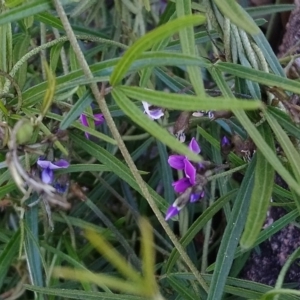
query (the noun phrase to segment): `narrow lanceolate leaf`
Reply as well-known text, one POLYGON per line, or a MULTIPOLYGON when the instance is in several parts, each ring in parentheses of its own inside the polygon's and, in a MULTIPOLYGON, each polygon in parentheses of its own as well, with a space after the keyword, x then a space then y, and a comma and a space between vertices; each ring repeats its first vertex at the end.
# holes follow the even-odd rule
POLYGON ((224 62, 220 62, 215 65, 218 69, 222 71, 233 75, 238 77, 247 79, 269 86, 275 86, 283 89, 289 91, 300 94, 300 82, 296 81, 279 76, 274 74, 268 73, 243 66, 231 63, 224 62))
MULTIPOLYGON (((106 166, 111 169, 114 173, 130 185, 135 190, 142 194, 142 193, 136 181, 132 175, 128 167, 126 166, 118 159, 113 155, 101 147, 91 141, 77 135, 70 133, 70 137, 76 146, 79 146, 85 151, 93 157, 101 162, 106 166)), ((148 188, 151 195, 160 209, 164 211, 167 209, 167 205, 163 198, 156 193, 151 187, 147 185, 148 188)))
POLYGON ((254 183, 254 172, 256 165, 256 158, 255 155, 250 163, 243 180, 233 206, 232 211, 225 230, 217 256, 215 269, 213 275, 207 300, 218 300, 222 299, 223 294, 226 281, 228 275, 234 258, 234 254, 244 226, 249 206, 254 183))
POLYGON ((227 17, 240 28, 251 34, 256 34, 259 32, 259 28, 257 27, 255 23, 252 19, 240 6, 235 0, 225 0, 227 1, 219 0, 214 0, 218 7, 225 16, 227 17))
MULTIPOLYGON (((257 165, 255 169, 255 175, 254 188, 252 194, 250 206, 245 227, 240 243, 241 247, 246 250, 252 248, 257 239, 266 218, 267 212, 269 205, 273 188, 274 182, 274 169, 268 162, 263 155, 259 149, 257 152, 257 165)), ((274 142, 271 131, 268 125, 264 123, 260 131, 262 136, 273 150, 275 149, 274 142)))
POLYGON ((253 110, 258 109, 263 107, 263 103, 258 100, 251 100, 253 101, 224 97, 215 97, 215 98, 207 96, 198 96, 178 94, 169 93, 129 86, 121 86, 117 88, 129 97, 136 100, 142 101, 146 101, 154 105, 170 109, 174 109, 187 111, 208 110, 225 110, 232 109, 253 110))
POLYGON ((268 107, 268 113, 270 113, 285 130, 291 135, 295 137, 300 140, 300 130, 291 119, 291 117, 284 112, 279 109, 275 107, 268 107))
POLYGON ((52 103, 55 91, 56 85, 56 80, 55 76, 49 67, 46 61, 43 62, 46 73, 48 85, 47 89, 45 93, 41 109, 41 113, 43 117, 46 114, 50 107, 52 103))
MULTIPOLYGON (((265 117, 272 129, 275 134, 276 138, 283 150, 289 162, 294 175, 299 185, 300 181, 300 155, 299 153, 294 146, 290 139, 286 133, 278 123, 276 119, 270 114, 269 114, 267 110, 265 113, 265 117)), ((297 203, 297 206, 300 211, 300 203, 297 203)), ((298 199, 299 197, 295 198, 298 199)))
POLYGON ((201 161, 201 157, 190 151, 187 146, 186 146, 181 143, 165 129, 161 128, 157 123, 151 120, 135 105, 130 101, 120 88, 113 88, 112 93, 113 97, 120 108, 123 112, 127 115, 137 124, 143 128, 147 131, 153 136, 172 149, 176 152, 185 155, 194 161, 201 161))
MULTIPOLYGON (((25 224, 25 242, 24 246, 25 250, 28 269, 30 277, 31 284, 38 286, 43 286, 43 280, 44 276, 42 271, 42 267, 41 254, 38 242, 39 241, 38 230, 38 205, 34 205, 34 206, 30 208, 26 211, 24 220, 25 224)), ((35 192, 30 198, 29 203, 32 203, 38 200, 38 196, 35 192)))
MULTIPOLYGON (((192 26, 184 28, 179 31, 180 43, 182 51, 185 54, 196 56, 195 40, 194 35, 194 30, 192 26)), ((205 95, 205 91, 201 74, 201 70, 196 66, 188 66, 187 69, 190 79, 196 94, 199 96, 205 95)), ((176 1, 176 12, 178 17, 187 16, 193 15, 192 14, 191 1, 176 1)))
POLYGON ((132 45, 126 52, 122 58, 118 63, 115 68, 111 76, 111 80, 110 81, 111 85, 115 85, 119 83, 124 76, 128 70, 130 66, 141 54, 143 52, 152 47, 153 45, 178 31, 179 30, 191 26, 202 24, 205 20, 204 16, 199 16, 194 15, 194 16, 183 17, 165 24, 145 35, 132 45))
POLYGON ((91 292, 83 291, 76 289, 72 289, 50 288, 43 288, 35 286, 29 285, 24 285, 24 287, 28 290, 36 292, 40 295, 45 295, 45 297, 51 295, 60 297, 64 297, 70 299, 84 299, 89 300, 93 299, 97 300, 101 299, 112 300, 143 300, 146 298, 143 296, 127 295, 123 293, 122 294, 117 294, 110 292, 99 292, 93 291, 91 292))
MULTIPOLYGON (((191 225, 186 233, 180 240, 180 242, 183 247, 186 247, 195 237, 206 224, 222 207, 236 196, 237 190, 233 190, 224 196, 220 198, 204 211, 198 219, 191 225)), ((180 255, 175 247, 172 251, 167 263, 166 268, 166 273, 171 273, 174 265, 178 259, 180 255)))
POLYGON ((299 152, 295 149, 295 147, 286 133, 278 123, 277 120, 266 111, 265 113, 265 117, 272 129, 276 136, 277 141, 278 141, 285 153, 291 165, 295 178, 297 179, 298 183, 300 183, 300 156, 299 152))
POLYGON ((84 112, 84 109, 90 105, 92 103, 93 99, 90 92, 86 92, 73 106, 70 111, 66 114, 60 124, 60 129, 63 130, 67 129, 80 115, 80 114, 84 112))
POLYGON ((290 187, 294 189, 297 194, 300 195, 300 188, 299 184, 289 172, 283 165, 280 161, 277 156, 263 138, 255 126, 250 120, 244 111, 240 111, 234 110, 233 112, 239 121, 243 126, 256 145, 260 150, 268 161, 274 168, 278 173, 287 183, 290 187))
POLYGON ((10 239, 8 243, 6 244, 5 248, 1 250, 0 259, 0 288, 1 290, 4 281, 7 277, 7 273, 9 269, 9 268, 13 263, 15 259, 19 249, 20 241, 20 230, 18 230, 10 239))
MULTIPOLYGON (((47 0, 35 0, 31 1, 21 1, 24 3, 21 5, 6 11, 1 14, 0 15, 0 25, 17 21, 26 17, 32 16, 43 11, 48 11, 52 9, 52 5, 51 1, 47 0)), ((62 4, 66 4, 74 1, 72 0, 61 0, 62 4)))

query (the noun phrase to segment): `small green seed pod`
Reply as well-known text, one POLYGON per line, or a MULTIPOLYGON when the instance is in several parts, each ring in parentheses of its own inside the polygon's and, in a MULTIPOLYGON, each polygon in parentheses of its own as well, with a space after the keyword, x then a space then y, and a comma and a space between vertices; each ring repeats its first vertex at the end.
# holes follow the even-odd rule
POLYGON ((18 130, 16 134, 16 139, 18 144, 24 144, 28 142, 31 138, 33 133, 33 126, 30 121, 26 120, 27 121, 23 121, 23 123, 21 127, 18 130))

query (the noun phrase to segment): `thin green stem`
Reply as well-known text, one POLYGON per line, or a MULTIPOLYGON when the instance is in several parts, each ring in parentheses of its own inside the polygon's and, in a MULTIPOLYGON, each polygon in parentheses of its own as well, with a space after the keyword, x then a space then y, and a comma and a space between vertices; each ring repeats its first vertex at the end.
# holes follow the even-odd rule
MULTIPOLYGON (((90 85, 91 90, 103 114, 114 139, 116 140, 119 148, 125 160, 142 192, 160 223, 178 251, 181 255, 182 258, 188 266, 195 277, 203 288, 208 292, 208 288, 207 284, 181 245, 165 220, 150 194, 130 155, 120 135, 111 115, 103 95, 99 91, 97 84, 92 82, 90 85)), ((78 44, 77 39, 72 29, 67 16, 65 13, 64 9, 59 0, 54 0, 54 5, 58 15, 61 20, 72 47, 80 65, 85 75, 88 79, 93 79, 93 75, 78 44)))

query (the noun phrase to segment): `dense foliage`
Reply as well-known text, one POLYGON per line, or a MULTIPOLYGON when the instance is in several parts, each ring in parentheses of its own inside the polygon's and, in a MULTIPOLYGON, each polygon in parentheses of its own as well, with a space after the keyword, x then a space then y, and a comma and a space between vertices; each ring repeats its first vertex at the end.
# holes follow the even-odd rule
POLYGON ((7 299, 248 299, 299 299, 299 282, 284 281, 289 268, 298 257, 300 242, 291 234, 283 238, 285 245, 293 244, 286 252, 287 256, 279 256, 280 268, 272 274, 271 281, 255 280, 246 274, 253 255, 266 255, 264 245, 290 224, 297 228, 300 209, 299 98, 300 82, 289 78, 289 69, 297 58, 291 50, 279 56, 269 43, 268 38, 273 23, 263 19, 293 9, 293 5, 274 4, 249 8, 246 1, 227 0, 177 1, 149 0, 52 0, 5 0, 0 2, 0 158, 0 299, 7 299), (272 219, 269 214, 280 206, 280 215, 272 219))

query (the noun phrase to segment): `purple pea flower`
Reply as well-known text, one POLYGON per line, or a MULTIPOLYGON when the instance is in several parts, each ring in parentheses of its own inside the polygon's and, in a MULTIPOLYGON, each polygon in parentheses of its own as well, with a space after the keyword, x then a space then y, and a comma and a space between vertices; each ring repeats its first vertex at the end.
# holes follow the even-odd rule
POLYGON ((231 146, 231 143, 229 139, 225 136, 223 136, 223 138, 221 140, 221 145, 222 147, 231 146))
POLYGON ((179 196, 174 202, 168 209, 166 213, 165 219, 166 221, 175 216, 178 215, 181 210, 188 202, 193 203, 203 198, 205 194, 203 190, 201 192, 193 193, 188 197, 186 199, 185 195, 179 196))
POLYGON ((166 213, 165 219, 166 221, 175 216, 179 214, 180 210, 178 207, 177 208, 174 202, 168 209, 166 213))
POLYGON ((54 172, 53 170, 62 168, 66 168, 69 167, 69 163, 65 160, 62 159, 58 161, 52 162, 47 160, 43 160, 39 158, 37 162, 38 165, 43 169, 41 174, 41 178, 44 183, 48 184, 52 184, 52 183, 54 179, 54 172))
POLYGON ((164 113, 162 109, 157 107, 153 106, 147 102, 143 101, 142 102, 144 109, 144 113, 146 113, 149 117, 149 118, 153 120, 158 119, 160 119, 163 115, 164 117, 164 113))
MULTIPOLYGON (((188 187, 193 186, 196 182, 196 170, 195 166, 191 163, 187 157, 182 155, 170 155, 168 161, 169 165, 173 168, 179 170, 184 170, 185 174, 186 177, 179 179, 179 180, 172 183, 174 189, 177 193, 181 193, 185 191, 188 187)), ((194 152, 194 153, 199 154, 201 151, 200 147, 195 138, 193 138, 190 143, 189 145, 189 149, 194 152)))
MULTIPOLYGON (((94 122, 95 126, 101 125, 105 120, 103 114, 94 114, 94 122)), ((82 114, 81 114, 79 118, 81 123, 85 126, 88 127, 89 127, 88 121, 86 115, 82 114)), ((89 139, 89 135, 86 131, 85 134, 85 135, 87 139, 89 139)))

